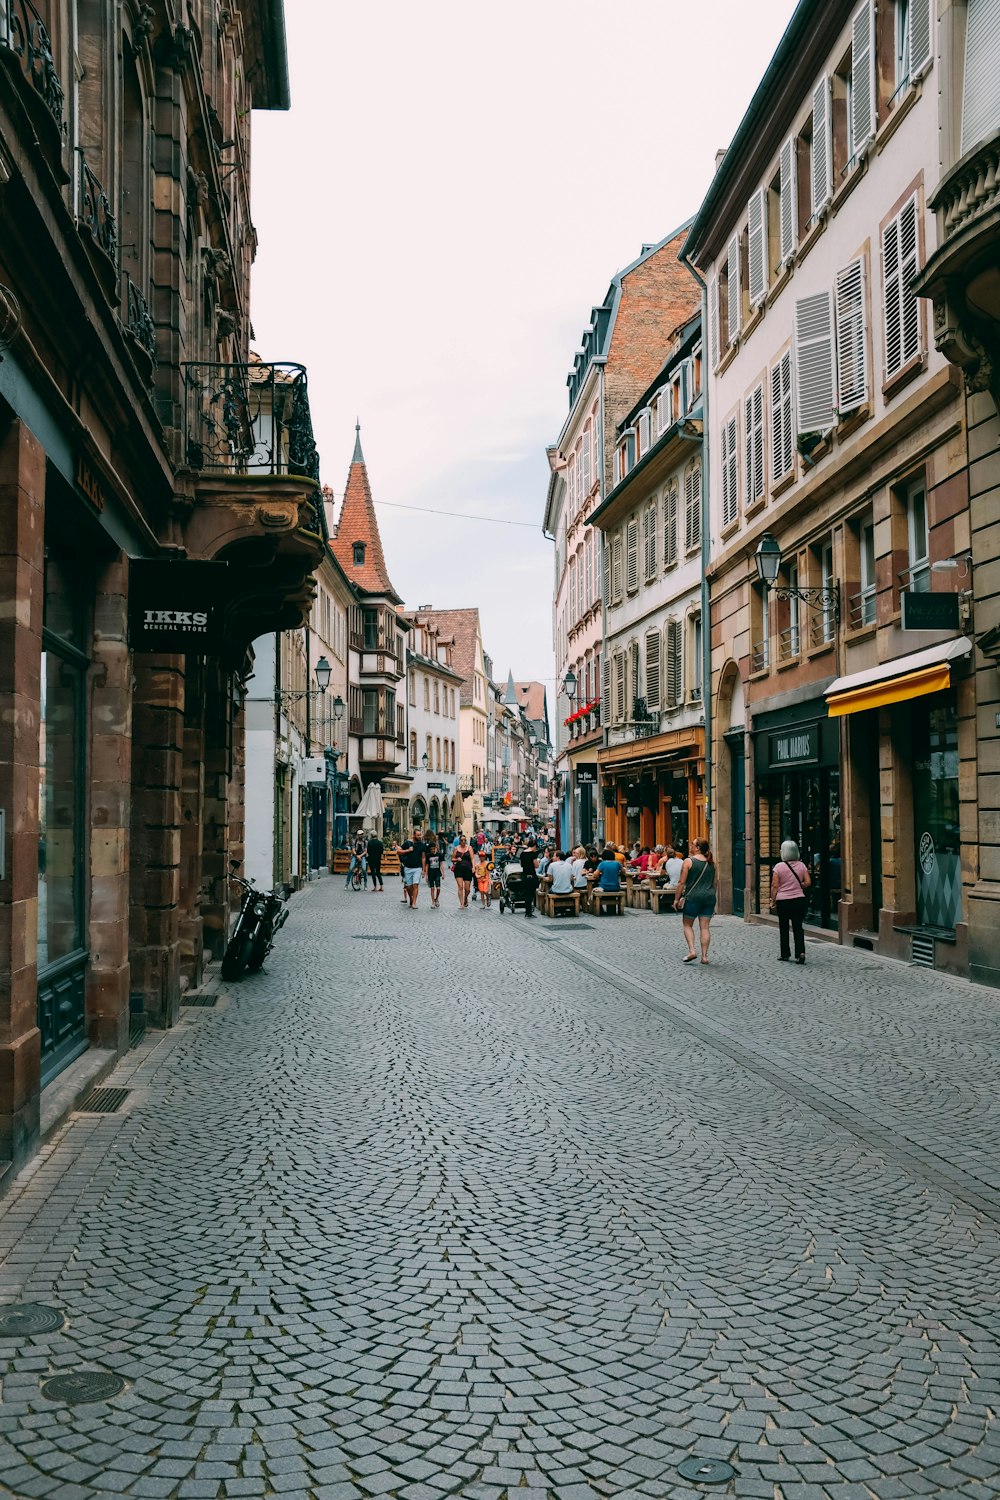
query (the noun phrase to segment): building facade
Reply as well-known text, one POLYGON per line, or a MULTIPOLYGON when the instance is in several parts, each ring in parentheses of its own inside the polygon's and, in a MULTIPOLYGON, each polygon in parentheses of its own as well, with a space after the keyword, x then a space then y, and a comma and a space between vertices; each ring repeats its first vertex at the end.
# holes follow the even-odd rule
POLYGON ((3 1002, 0 1006, 0 1159, 21 1162, 37 1141, 41 1087, 92 1048, 112 1057, 128 1045, 131 1021, 173 1022, 184 986, 198 984, 205 955, 224 946, 230 909, 229 862, 243 853, 242 700, 254 638, 302 622, 312 602, 308 578, 325 545, 305 371, 250 361, 249 276, 256 243, 248 206, 251 111, 289 107, 282 7, 276 0, 188 5, 183 25, 167 3, 84 5, 45 0, 0 13, 0 462, 5 592, 0 648, 12 708, 0 731, 0 804, 7 809, 0 900, 3 1002), (30 45, 19 16, 31 16, 30 45))
POLYGON ((702 333, 699 313, 679 331, 662 370, 617 427, 611 490, 589 519, 600 538, 604 572, 605 634, 603 649, 602 715, 607 743, 596 754, 607 837, 616 843, 672 846, 686 855, 691 840, 706 835, 706 741, 703 693, 703 472, 702 333))
POLYGON ((808 921, 850 942, 960 973, 969 973, 969 893, 978 881, 977 700, 965 582, 971 542, 966 417, 960 381, 932 338, 927 308, 913 282, 936 248, 938 231, 930 200, 938 179, 940 61, 937 23, 929 0, 903 5, 799 5, 690 231, 685 254, 706 283, 710 489, 714 819, 723 903, 732 910, 761 914, 782 838, 795 838, 813 872, 808 921))
POLYGON ((433 626, 440 644, 450 649, 452 667, 461 679, 459 698, 459 737, 458 790, 463 802, 461 828, 469 835, 482 825, 488 779, 488 761, 489 683, 478 607, 441 610, 420 609, 420 618, 429 627, 433 626))
POLYGON ((463 814, 462 800, 458 792, 461 677, 452 664, 453 641, 441 639, 440 628, 419 611, 409 617, 410 629, 407 653, 407 725, 408 771, 412 778, 408 808, 409 829, 441 833, 461 825, 463 814))

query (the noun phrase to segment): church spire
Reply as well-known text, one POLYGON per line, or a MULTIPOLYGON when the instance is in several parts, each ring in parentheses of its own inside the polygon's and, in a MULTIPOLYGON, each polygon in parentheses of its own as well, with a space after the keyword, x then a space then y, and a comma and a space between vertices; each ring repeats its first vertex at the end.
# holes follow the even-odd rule
POLYGON ((360 420, 356 424, 356 439, 335 538, 330 543, 334 555, 349 580, 363 594, 384 596, 397 605, 403 603, 389 579, 366 466, 360 440, 360 420))
POLYGON ((356 438, 352 460, 354 464, 358 463, 363 464, 365 462, 362 450, 360 436, 360 421, 358 417, 356 421, 356 438))

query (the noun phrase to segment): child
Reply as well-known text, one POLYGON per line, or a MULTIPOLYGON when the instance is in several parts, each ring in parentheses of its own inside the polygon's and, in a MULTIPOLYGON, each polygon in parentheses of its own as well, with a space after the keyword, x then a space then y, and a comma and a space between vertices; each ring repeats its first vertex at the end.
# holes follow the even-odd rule
POLYGON ((479 855, 475 867, 475 878, 480 897, 481 905, 485 908, 491 906, 491 897, 492 877, 488 862, 484 855, 479 855))

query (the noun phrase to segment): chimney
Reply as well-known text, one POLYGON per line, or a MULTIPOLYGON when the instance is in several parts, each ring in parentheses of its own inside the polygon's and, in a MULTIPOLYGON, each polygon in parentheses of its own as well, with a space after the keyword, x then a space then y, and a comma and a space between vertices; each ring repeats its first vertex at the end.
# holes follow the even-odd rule
POLYGON ((715 159, 715 170, 717 172, 723 161, 727 153, 728 148, 720 148, 716 150, 715 159))

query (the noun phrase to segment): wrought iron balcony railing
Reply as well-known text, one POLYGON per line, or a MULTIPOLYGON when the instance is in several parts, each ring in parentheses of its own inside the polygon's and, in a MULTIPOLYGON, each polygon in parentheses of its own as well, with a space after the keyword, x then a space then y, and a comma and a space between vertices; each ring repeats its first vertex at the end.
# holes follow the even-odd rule
POLYGON ((847 598, 849 628, 853 630, 860 629, 876 621, 876 588, 872 584, 847 598))
POLYGON ((65 97, 55 64, 50 38, 42 17, 30 0, 0 0, 0 49, 5 49, 17 58, 22 73, 42 99, 60 130, 64 128, 63 116, 65 97))
POLYGON ((83 149, 78 147, 79 159, 79 225, 88 232, 99 249, 103 252, 117 269, 119 249, 117 224, 111 203, 100 181, 87 162, 83 149))
POLYGON ((155 326, 145 297, 130 277, 126 275, 126 328, 135 341, 147 354, 155 367, 157 359, 156 338, 155 326))
POLYGON ((770 670, 770 640, 764 639, 751 644, 750 653, 750 669, 752 674, 760 673, 770 670))
POLYGON ((778 657, 780 662, 785 663, 796 659, 800 655, 801 645, 801 633, 799 627, 796 623, 787 627, 778 633, 778 657))
MULTIPOLYGON (((188 467, 199 471, 243 475, 303 476, 319 484, 319 457, 314 439, 305 368, 298 364, 254 361, 246 364, 184 363, 184 450, 188 467)), ((318 488, 312 504, 315 513, 311 528, 325 537, 327 527, 318 488)))

